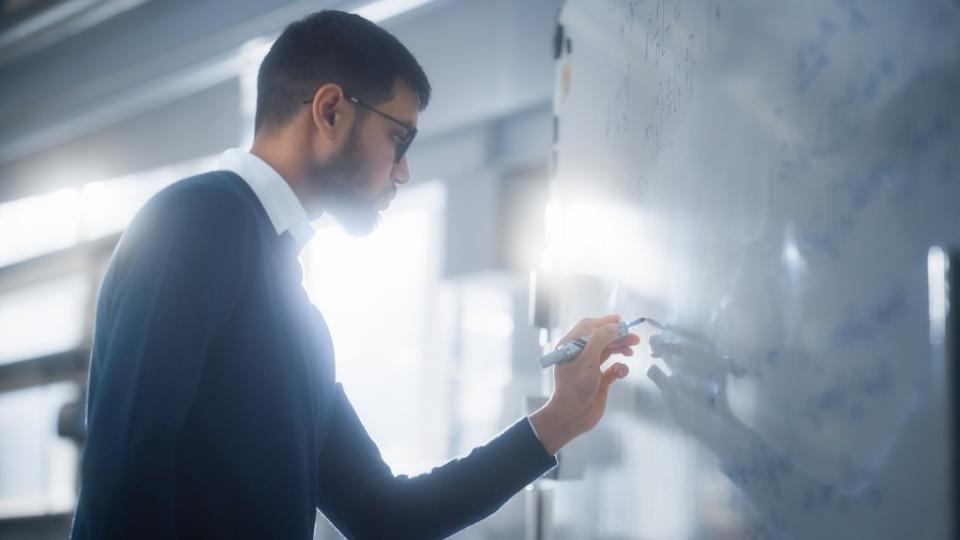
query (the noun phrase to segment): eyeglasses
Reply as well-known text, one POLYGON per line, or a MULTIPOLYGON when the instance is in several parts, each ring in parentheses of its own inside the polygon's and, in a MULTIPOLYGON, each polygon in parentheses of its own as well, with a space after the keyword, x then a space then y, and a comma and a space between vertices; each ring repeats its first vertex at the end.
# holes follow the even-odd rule
MULTIPOLYGON (((400 125, 406 129, 406 133, 401 140, 395 143, 395 163, 399 163, 414 139, 417 133, 417 129, 407 123, 381 111, 355 97, 348 94, 344 93, 344 97, 348 100, 359 106, 369 110, 400 125)), ((314 101, 311 99, 302 101, 303 104, 310 104, 314 101)))

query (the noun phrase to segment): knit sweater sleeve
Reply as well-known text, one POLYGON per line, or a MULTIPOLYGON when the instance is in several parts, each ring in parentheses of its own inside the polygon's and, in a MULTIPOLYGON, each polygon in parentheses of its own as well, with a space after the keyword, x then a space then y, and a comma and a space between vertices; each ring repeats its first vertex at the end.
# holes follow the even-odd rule
POLYGON ((139 213, 125 233, 113 257, 99 295, 89 389, 86 444, 83 461, 79 519, 74 532, 88 538, 173 538, 177 529, 174 480, 175 448, 204 369, 205 358, 237 299, 249 244, 246 240, 253 225, 243 202, 234 194, 212 185, 187 184, 166 190, 150 201, 139 213))
POLYGON ((450 461, 426 473, 411 477, 404 475, 394 476, 364 428, 339 383, 332 420, 320 464, 319 509, 347 538, 438 538, 447 536, 494 513, 512 496, 555 465, 557 460, 546 451, 525 418, 519 420, 484 445, 474 449, 467 455, 450 461))

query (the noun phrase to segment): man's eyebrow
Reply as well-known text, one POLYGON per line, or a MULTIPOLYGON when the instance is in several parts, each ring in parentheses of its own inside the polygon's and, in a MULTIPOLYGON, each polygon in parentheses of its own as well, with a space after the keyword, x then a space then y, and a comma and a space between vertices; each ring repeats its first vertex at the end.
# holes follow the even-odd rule
POLYGON ((412 119, 408 117, 401 115, 404 113, 389 113, 393 118, 401 123, 406 127, 416 129, 416 127, 412 119))
POLYGON ((400 126, 401 126, 406 129, 407 132, 416 130, 417 128, 409 121, 398 118, 396 119, 401 121, 401 123, 399 124, 394 124, 400 126))

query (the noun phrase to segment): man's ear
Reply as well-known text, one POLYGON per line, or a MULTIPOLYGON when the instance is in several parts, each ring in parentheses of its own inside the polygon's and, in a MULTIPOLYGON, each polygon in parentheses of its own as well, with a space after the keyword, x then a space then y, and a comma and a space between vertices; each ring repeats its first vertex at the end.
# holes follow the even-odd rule
POLYGON ((329 83, 321 86, 314 95, 311 108, 313 122, 320 135, 330 140, 336 140, 342 134, 338 133, 346 127, 345 115, 349 114, 345 106, 346 102, 342 88, 338 84, 329 83))

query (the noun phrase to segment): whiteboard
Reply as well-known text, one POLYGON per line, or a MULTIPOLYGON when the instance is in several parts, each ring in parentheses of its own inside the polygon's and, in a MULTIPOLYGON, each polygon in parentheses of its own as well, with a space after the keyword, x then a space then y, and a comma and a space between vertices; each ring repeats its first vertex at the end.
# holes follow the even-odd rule
POLYGON ((665 332, 642 326, 645 343, 628 363, 632 373, 613 387, 606 415, 597 428, 562 451, 559 479, 551 483, 550 538, 935 538, 947 531, 947 468, 937 347, 931 346, 928 319, 927 254, 931 245, 960 245, 960 3, 955 1, 757 0, 568 0, 559 17, 554 105, 556 136, 544 266, 564 279, 556 331, 571 327, 580 317, 614 311, 628 318, 647 316, 672 326, 665 332))

